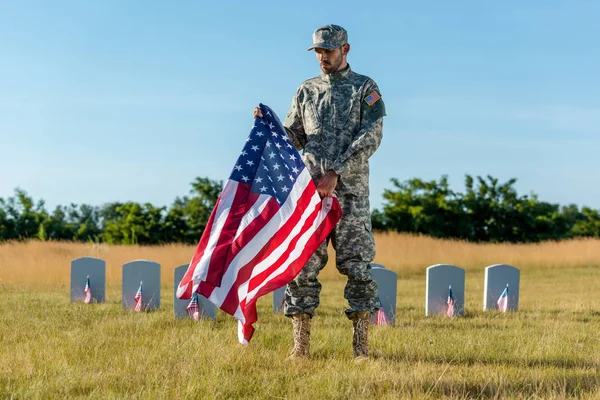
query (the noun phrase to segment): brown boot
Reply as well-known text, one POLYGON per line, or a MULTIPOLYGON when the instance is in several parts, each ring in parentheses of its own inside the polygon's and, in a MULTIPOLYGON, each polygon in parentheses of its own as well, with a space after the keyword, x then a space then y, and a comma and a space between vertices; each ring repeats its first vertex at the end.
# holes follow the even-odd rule
POLYGON ((368 359, 368 329, 370 321, 370 311, 358 311, 360 312, 355 312, 350 315, 353 325, 353 351, 356 363, 360 363, 367 359, 368 359))
POLYGON ((310 354, 309 350, 310 344, 310 330, 311 318, 309 314, 305 313, 301 313, 292 316, 294 343, 294 347, 288 359, 310 358, 310 354))

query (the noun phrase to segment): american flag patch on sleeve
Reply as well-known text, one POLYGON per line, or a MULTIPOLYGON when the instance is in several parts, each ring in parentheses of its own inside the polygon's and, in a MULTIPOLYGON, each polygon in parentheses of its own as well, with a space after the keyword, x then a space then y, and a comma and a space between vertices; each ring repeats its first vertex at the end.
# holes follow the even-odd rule
POLYGON ((364 101, 370 106, 371 106, 381 99, 381 96, 374 90, 366 97, 365 97, 364 101))

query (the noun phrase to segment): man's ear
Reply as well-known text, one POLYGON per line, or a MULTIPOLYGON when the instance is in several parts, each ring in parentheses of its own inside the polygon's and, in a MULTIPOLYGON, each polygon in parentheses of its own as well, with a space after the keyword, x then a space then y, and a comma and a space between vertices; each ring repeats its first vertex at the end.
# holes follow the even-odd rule
POLYGON ((345 55, 350 51, 350 45, 348 44, 344 44, 342 47, 342 54, 345 55))

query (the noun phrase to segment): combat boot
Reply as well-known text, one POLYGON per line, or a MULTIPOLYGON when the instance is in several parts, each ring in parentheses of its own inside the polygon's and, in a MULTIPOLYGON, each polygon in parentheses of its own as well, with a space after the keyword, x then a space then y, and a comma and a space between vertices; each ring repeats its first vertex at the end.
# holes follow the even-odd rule
POLYGON ((353 350, 355 363, 360 363, 367 359, 368 359, 368 329, 370 321, 370 311, 360 311, 358 312, 354 312, 350 315, 353 325, 353 350))
POLYGON ((310 354, 309 350, 310 344, 310 330, 311 318, 309 314, 305 313, 301 313, 292 316, 294 343, 294 347, 288 359, 310 358, 310 354))

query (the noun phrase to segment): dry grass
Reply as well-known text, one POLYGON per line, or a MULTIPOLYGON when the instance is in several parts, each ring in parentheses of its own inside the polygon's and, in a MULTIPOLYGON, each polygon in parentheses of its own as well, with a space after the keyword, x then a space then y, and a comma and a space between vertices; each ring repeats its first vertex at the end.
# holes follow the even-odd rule
POLYGON ((106 272, 107 284, 121 284, 121 268, 124 263, 139 259, 151 260, 161 264, 161 282, 173 284, 173 269, 178 266, 189 262, 196 247, 176 244, 163 246, 133 246, 119 245, 115 246, 81 243, 31 241, 24 243, 12 243, 0 245, 0 284, 25 286, 33 284, 46 286, 63 285, 68 285, 70 278, 70 262, 76 258, 87 256, 100 258, 106 261, 107 268, 106 272))
POLYGON ((28 242, 0 245, 0 398, 336 398, 372 398, 535 399, 600 398, 600 314, 598 303, 600 288, 600 240, 584 240, 534 245, 479 245, 403 235, 378 235, 378 261, 400 273, 396 327, 375 327, 370 330, 372 359, 359 367, 351 362, 350 323, 344 316, 343 279, 331 266, 324 270, 322 302, 313 321, 312 360, 296 364, 285 361, 291 344, 291 328, 288 320, 270 310, 270 296, 260 299, 257 331, 248 348, 237 345, 235 320, 219 311, 217 321, 196 322, 173 319, 172 268, 189 261, 194 246, 134 247, 122 246, 100 247, 84 244, 28 242), (439 317, 424 317, 425 267, 438 263, 451 263, 467 269, 466 298, 467 317, 451 320, 439 317), (136 259, 148 259, 161 263, 163 278, 161 309, 151 313, 136 314, 122 311, 120 300, 121 264, 136 259), (496 263, 509 263, 522 269, 520 312, 505 314, 481 311, 483 267, 496 263), (95 256, 107 260, 107 303, 88 305, 69 302, 69 262, 81 256, 95 256))
MULTIPOLYGON (((422 274, 427 266, 442 263, 452 264, 470 271, 479 271, 489 265, 502 263, 512 265, 520 268, 557 269, 597 265, 600 261, 600 239, 585 239, 557 242, 547 242, 536 244, 476 244, 452 240, 441 240, 423 236, 390 233, 376 235, 377 251, 375 262, 382 264, 398 273, 400 278, 409 277, 422 274)), ((173 244, 162 246, 110 246, 101 244, 46 242, 31 241, 24 243, 14 242, 0 245, 0 284, 13 285, 41 284, 58 285, 67 283, 70 275, 70 262, 77 257, 90 256, 104 259, 107 264, 107 283, 112 284, 121 282, 121 267, 124 263, 138 259, 145 259, 157 262, 162 266, 162 282, 172 284, 173 278, 173 268, 188 263, 193 254, 195 246, 173 244)), ((323 279, 336 279, 341 278, 334 268, 334 253, 331 252, 330 260, 322 275, 323 279)))
POLYGON ((377 235, 376 239, 377 247, 377 256, 375 260, 396 271, 401 276, 407 276, 422 273, 424 267, 435 264, 444 263, 460 266, 468 271, 478 270, 493 264, 508 264, 521 268, 531 268, 550 269, 579 267, 597 265, 600 261, 600 239, 584 239, 556 242, 544 242, 536 244, 477 244, 453 240, 443 240, 422 236, 415 236, 390 233, 377 235))

